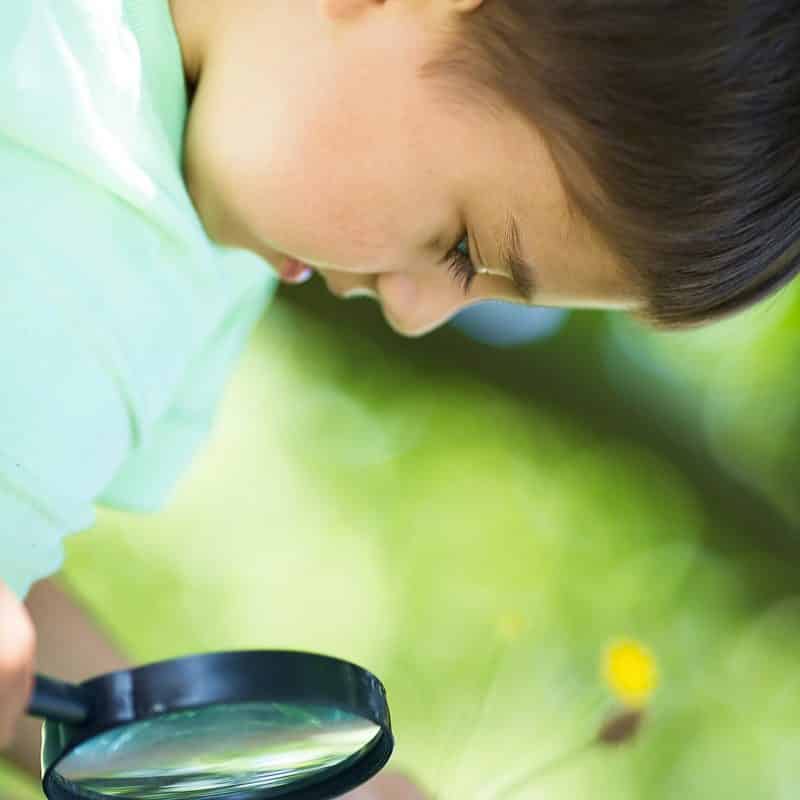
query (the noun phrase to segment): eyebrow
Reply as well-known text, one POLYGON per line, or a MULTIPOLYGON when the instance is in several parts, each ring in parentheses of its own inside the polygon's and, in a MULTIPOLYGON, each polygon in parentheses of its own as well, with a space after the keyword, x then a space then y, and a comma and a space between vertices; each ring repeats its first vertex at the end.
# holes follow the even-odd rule
POLYGON ((523 297, 529 302, 533 302, 536 292, 536 271, 535 267, 525 262, 521 252, 520 239, 520 230, 516 219, 510 211, 507 218, 507 225, 502 239, 499 243, 498 250, 500 254, 500 267, 511 275, 514 286, 523 297))

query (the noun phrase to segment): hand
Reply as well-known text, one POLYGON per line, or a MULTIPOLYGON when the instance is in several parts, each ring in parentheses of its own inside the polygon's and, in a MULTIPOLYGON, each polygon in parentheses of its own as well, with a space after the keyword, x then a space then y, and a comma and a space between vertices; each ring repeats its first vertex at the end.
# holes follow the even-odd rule
POLYGON ((10 745, 18 723, 25 713, 33 691, 36 642, 36 633, 28 612, 4 582, 0 581, 0 752, 10 745))

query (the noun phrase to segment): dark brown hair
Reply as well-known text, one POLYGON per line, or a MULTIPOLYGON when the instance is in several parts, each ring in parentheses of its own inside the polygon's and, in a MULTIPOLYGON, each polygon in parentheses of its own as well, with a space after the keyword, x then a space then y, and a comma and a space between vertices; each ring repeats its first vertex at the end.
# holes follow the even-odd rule
POLYGON ((539 128, 558 170, 573 213, 580 212, 618 256, 646 301, 645 320, 664 328, 704 323, 744 308, 787 284, 800 271, 800 0, 487 0, 474 11, 464 15, 457 42, 423 68, 422 77, 439 81, 467 104, 482 98, 488 108, 509 107, 539 128))

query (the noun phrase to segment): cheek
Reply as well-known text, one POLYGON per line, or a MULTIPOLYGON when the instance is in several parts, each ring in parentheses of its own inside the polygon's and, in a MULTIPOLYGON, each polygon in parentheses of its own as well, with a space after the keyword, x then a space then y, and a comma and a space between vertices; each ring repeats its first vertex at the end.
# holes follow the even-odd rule
POLYGON ((431 193, 436 178, 409 162, 408 153, 419 150, 410 146, 401 121, 390 124, 362 102, 349 104, 344 90, 312 93, 284 109, 281 97, 266 96, 261 110, 239 91, 226 91, 226 86, 238 86, 232 75, 202 85, 193 103, 186 139, 187 184, 210 234, 222 242, 254 247, 258 244, 329 269, 355 269, 374 272, 399 269, 412 262, 419 242, 426 241, 447 202, 431 193))
POLYGON ((242 83, 237 81, 238 73, 216 75, 212 72, 195 97, 187 125, 184 164, 187 186, 206 226, 218 239, 227 233, 241 239, 243 230, 248 232, 249 238, 275 244, 277 248, 299 255, 308 229, 324 223, 326 210, 336 198, 331 183, 325 180, 324 155, 308 134, 302 114, 277 113, 279 105, 276 98, 266 96, 260 104, 239 95, 242 83))
POLYGON ((207 177, 205 195, 212 198, 211 204, 221 206, 231 228, 245 227, 253 239, 324 268, 363 268, 378 272, 390 264, 394 242, 403 241, 403 232, 399 229, 405 219, 393 196, 379 176, 367 170, 362 172, 355 157, 328 157, 316 141, 300 138, 281 149, 259 149, 251 141, 228 147, 218 146, 201 167, 207 177))

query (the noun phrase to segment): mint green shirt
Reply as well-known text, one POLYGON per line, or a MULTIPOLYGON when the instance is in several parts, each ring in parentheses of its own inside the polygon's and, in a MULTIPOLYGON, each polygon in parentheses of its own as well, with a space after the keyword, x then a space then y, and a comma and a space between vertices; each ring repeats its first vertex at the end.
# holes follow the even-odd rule
POLYGON ((248 251, 221 247, 207 237, 186 190, 180 169, 187 102, 179 43, 166 0, 14 0, 0 5, 0 442, 0 577, 22 599, 33 582, 58 570, 63 563, 63 537, 94 525, 96 503, 127 510, 155 511, 164 504, 201 443, 208 437, 226 379, 276 286, 276 274, 262 258, 248 251))

